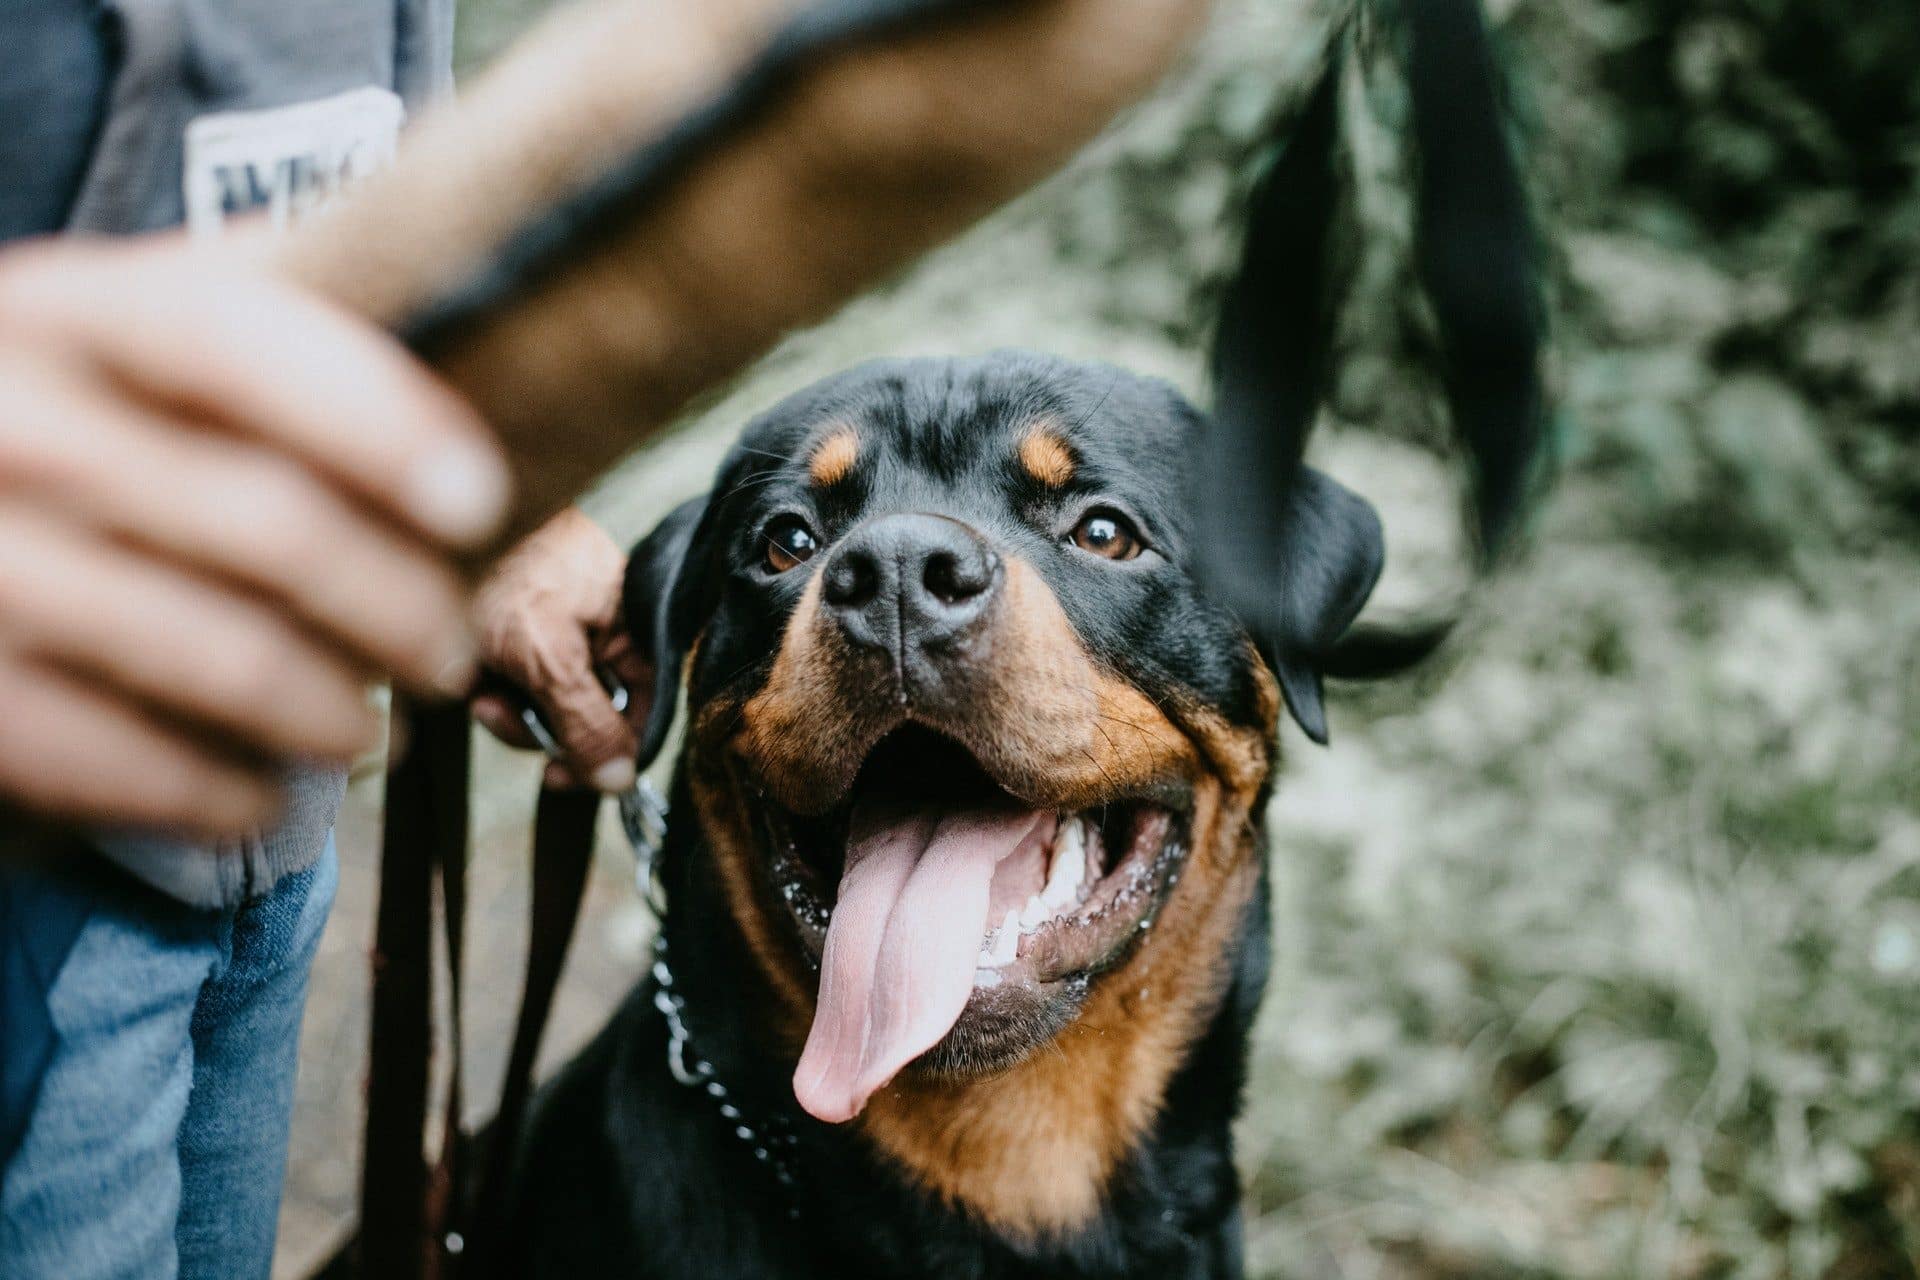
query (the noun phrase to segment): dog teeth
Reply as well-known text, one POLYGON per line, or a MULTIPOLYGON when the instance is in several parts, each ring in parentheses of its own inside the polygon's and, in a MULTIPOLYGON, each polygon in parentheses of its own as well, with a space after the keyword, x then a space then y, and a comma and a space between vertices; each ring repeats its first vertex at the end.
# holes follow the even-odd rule
POLYGON ((1038 893, 1029 898, 1020 911, 1019 919, 1020 927, 1023 932, 1030 932, 1048 920, 1053 913, 1038 893))
POLYGON ((1009 909, 999 928, 989 935, 990 944, 983 949, 984 968, 999 969, 1010 963, 1016 958, 1020 931, 1020 915, 1014 908, 1009 909))
POLYGON ((1022 906, 1009 907, 997 927, 989 930, 980 943, 978 973, 996 973, 1016 959, 1021 938, 1064 916, 1081 900, 1094 855, 1088 826, 1081 818, 1069 816, 1060 820, 1053 843, 1047 880, 1041 891, 1030 896, 1022 906))
POLYGON ((1046 884, 1039 900, 1050 916, 1077 901, 1086 870, 1086 843, 1083 824, 1077 817, 1062 823, 1055 841, 1052 864, 1046 884))

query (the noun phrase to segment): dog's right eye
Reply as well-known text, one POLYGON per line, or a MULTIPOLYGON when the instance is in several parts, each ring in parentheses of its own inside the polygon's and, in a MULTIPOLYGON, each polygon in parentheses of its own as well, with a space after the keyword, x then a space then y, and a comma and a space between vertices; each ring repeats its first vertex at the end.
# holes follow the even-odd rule
POLYGON ((818 540, 804 522, 794 516, 779 518, 770 524, 763 535, 766 547, 765 564, 772 573, 784 573, 812 557, 819 548, 818 540))
POLYGON ((1098 507, 1088 512, 1069 535, 1069 540, 1082 550, 1105 559, 1121 561, 1135 559, 1144 547, 1141 538, 1130 519, 1112 508, 1098 507))

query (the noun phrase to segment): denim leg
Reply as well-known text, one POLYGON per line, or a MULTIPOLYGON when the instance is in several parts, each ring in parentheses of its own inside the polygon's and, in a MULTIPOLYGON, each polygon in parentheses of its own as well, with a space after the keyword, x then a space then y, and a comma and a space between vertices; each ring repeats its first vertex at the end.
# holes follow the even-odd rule
POLYGON ((192 1020, 193 1084, 178 1142, 183 1180, 177 1236, 181 1280, 263 1280, 270 1272, 286 1159, 301 1020, 311 962, 330 909, 337 882, 337 859, 330 839, 325 856, 310 869, 285 879, 269 894, 232 916, 226 961, 207 982, 192 1020))
POLYGON ((27 870, 0 865, 0 1176, 10 1162, 33 1110, 40 1082, 58 1041, 47 1010, 47 997, 92 909, 92 902, 78 895, 48 893, 44 879, 27 870))
POLYGON ((177 1142, 193 1079, 192 1021, 203 987, 222 959, 223 914, 191 910, 141 890, 13 880, 10 891, 40 895, 41 905, 82 911, 85 917, 47 993, 46 1012, 56 1038, 29 1117, 0 1187, 0 1275, 10 1280, 169 1280, 177 1274, 175 1231, 182 1184, 177 1142))

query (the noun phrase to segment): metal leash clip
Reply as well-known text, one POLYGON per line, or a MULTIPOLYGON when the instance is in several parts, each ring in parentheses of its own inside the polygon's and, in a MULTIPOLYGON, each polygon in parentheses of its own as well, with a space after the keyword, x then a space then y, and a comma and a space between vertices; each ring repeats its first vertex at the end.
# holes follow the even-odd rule
MULTIPOLYGON (((664 908, 663 897, 654 877, 654 867, 665 839, 668 804, 648 778, 640 775, 631 787, 615 796, 622 828, 636 858, 635 879, 636 889, 658 915, 664 908)), ((521 721, 551 760, 563 760, 565 750, 535 708, 529 704, 521 710, 521 721)), ((630 703, 631 693, 620 679, 606 668, 596 668, 596 675, 609 695, 616 713, 624 713, 630 703)))

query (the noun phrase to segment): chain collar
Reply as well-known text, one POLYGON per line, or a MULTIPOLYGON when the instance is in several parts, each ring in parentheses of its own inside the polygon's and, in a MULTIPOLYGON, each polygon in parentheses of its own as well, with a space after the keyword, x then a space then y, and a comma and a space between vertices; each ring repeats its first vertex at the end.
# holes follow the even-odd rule
POLYGON ((668 1026, 667 1062, 672 1076, 681 1085, 699 1092, 714 1105, 732 1134, 772 1176, 781 1189, 789 1219, 798 1219, 792 1158, 797 1139, 783 1117, 776 1115, 760 1125, 749 1121, 711 1062, 694 1048, 685 1019, 685 1000, 677 989, 669 961, 665 932, 665 900, 654 871, 664 832, 668 806, 644 780, 634 790, 619 798, 622 823, 636 856, 635 877, 636 889, 653 910, 659 927, 653 942, 654 957, 651 972, 657 988, 652 1001, 668 1026))
MULTIPOLYGON (((749 1122, 710 1062, 694 1050, 684 1018, 685 1002, 675 987, 664 931, 666 908, 663 889, 655 877, 655 866, 665 838, 668 804, 649 781, 642 777, 616 799, 621 824, 635 857, 635 886, 642 899, 649 905, 660 928, 654 939, 654 959, 651 972, 657 986, 653 1003, 668 1023, 668 1067, 678 1084, 697 1090, 714 1103, 733 1134, 772 1175, 783 1191, 789 1219, 798 1219, 792 1159, 797 1142, 790 1125, 778 1114, 758 1126, 749 1122)), ((530 707, 522 711, 523 722, 551 759, 562 759, 562 747, 536 710, 530 707)), ((610 670, 595 671, 617 711, 625 711, 630 693, 610 670)))
POLYGON ((685 1002, 676 989, 668 958, 667 943, 663 932, 655 935, 652 974, 657 986, 653 1002, 666 1021, 669 1032, 667 1055, 669 1068, 677 1083, 698 1091, 713 1102, 735 1138, 747 1148, 758 1163, 767 1168, 783 1192, 790 1221, 799 1219, 792 1161, 797 1139, 783 1117, 775 1115, 758 1124, 749 1121, 724 1083, 718 1079, 715 1067, 694 1048, 684 1018, 685 1002))

